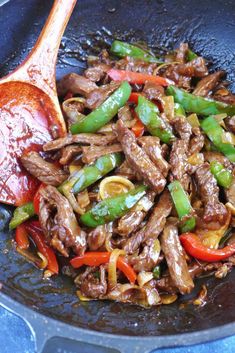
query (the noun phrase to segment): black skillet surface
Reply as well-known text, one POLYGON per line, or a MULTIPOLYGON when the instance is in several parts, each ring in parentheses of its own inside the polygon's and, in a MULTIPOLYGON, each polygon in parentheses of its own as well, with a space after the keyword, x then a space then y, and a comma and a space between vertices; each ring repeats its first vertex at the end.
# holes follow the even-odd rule
MULTIPOLYGON (((20 257, 13 248, 11 240, 13 235, 7 231, 7 224, 11 211, 10 207, 1 207, 0 223, 2 230, 0 237, 0 280, 3 285, 1 299, 2 304, 21 315, 34 327, 38 341, 37 353, 41 350, 46 340, 54 336, 59 336, 109 347, 114 347, 123 352, 148 352, 155 348, 196 343, 225 336, 235 333, 235 270, 222 281, 211 278, 206 280, 209 290, 208 303, 202 308, 188 306, 184 309, 179 309, 179 303, 147 310, 135 306, 106 302, 97 302, 79 303, 74 293, 74 289, 69 279, 60 277, 47 281, 43 281, 41 272, 34 268, 20 257), (140 338, 135 336, 145 336, 140 338)), ((85 66, 84 58, 89 54, 99 53, 100 48, 108 47, 114 38, 130 41, 145 41, 157 52, 171 50, 182 41, 188 41, 194 50, 213 62, 213 68, 222 68, 228 72, 228 79, 234 82, 233 86, 235 89, 235 4, 233 0, 225 1, 174 0, 170 1, 158 0, 113 0, 107 1, 81 0, 76 7, 62 41, 57 68, 58 78, 69 71, 80 72, 85 66)), ((13 0, 0 8, 0 36, 1 40, 0 61, 0 75, 3 76, 19 64, 32 47, 40 31, 52 5, 52 0, 13 0)), ((57 351, 76 352, 76 342, 53 338, 47 345, 45 352, 57 351)), ((97 346, 94 351, 101 352, 97 346)), ((84 345, 80 350, 85 352, 84 345)), ((116 352, 108 350, 101 350, 107 352, 116 352)), ((187 299, 181 298, 181 302, 187 299)))

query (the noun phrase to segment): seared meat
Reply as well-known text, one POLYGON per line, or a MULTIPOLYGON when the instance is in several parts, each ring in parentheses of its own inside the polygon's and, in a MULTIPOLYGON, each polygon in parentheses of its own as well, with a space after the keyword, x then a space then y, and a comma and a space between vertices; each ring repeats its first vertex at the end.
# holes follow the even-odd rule
POLYGON ((48 143, 44 144, 43 149, 45 151, 51 151, 60 149, 68 145, 78 143, 82 144, 95 145, 99 146, 106 145, 116 140, 116 136, 115 135, 111 133, 104 135, 100 134, 86 133, 79 133, 81 134, 73 135, 67 135, 66 137, 55 139, 57 140, 49 141, 48 143))
POLYGON ((183 64, 187 61, 188 47, 188 43, 181 43, 179 47, 176 51, 176 56, 175 61, 180 63, 183 64))
POLYGON ((86 69, 84 73, 85 77, 94 82, 98 82, 104 78, 106 74, 111 68, 111 66, 104 63, 98 63, 93 66, 94 67, 88 67, 90 68, 86 69))
POLYGON ((104 266, 100 266, 99 277, 101 278, 94 277, 93 273, 89 273, 86 278, 85 277, 81 283, 80 289, 83 295, 92 298, 101 298, 106 294, 107 290, 107 284, 105 270, 104 266))
POLYGON ((57 91, 59 96, 63 96, 69 91, 73 93, 74 94, 78 94, 85 95, 85 96, 98 87, 95 83, 83 76, 81 76, 75 73, 70 73, 63 77, 57 84, 57 91))
POLYGON ((83 154, 82 159, 83 162, 88 164, 93 163, 96 159, 100 157, 111 153, 120 152, 122 151, 122 149, 121 145, 117 143, 117 144, 110 145, 106 146, 81 146, 83 154))
POLYGON ((184 257, 183 250, 179 240, 177 226, 169 224, 165 226, 165 227, 162 235, 160 239, 162 249, 166 259, 170 274, 171 278, 172 278, 175 285, 179 290, 181 294, 190 293, 194 286, 186 261, 184 257))
POLYGON ((216 180, 210 171, 210 166, 207 162, 198 167, 195 173, 195 176, 201 198, 204 204, 204 218, 203 216, 205 222, 217 221, 223 223, 225 219, 227 214, 226 207, 219 200, 219 189, 216 180))
POLYGON ((99 87, 92 91, 88 94, 87 95, 86 103, 86 107, 93 110, 94 109, 95 109, 99 106, 120 86, 120 83, 116 82, 111 82, 110 84, 104 85, 99 87))
POLYGON ((126 128, 120 119, 117 124, 117 129, 118 139, 122 146, 123 152, 125 153, 126 159, 133 168, 153 190, 159 193, 165 188, 166 181, 160 171, 151 161, 147 155, 137 144, 136 139, 133 133, 127 128, 126 128))
MULTIPOLYGON (((229 117, 224 120, 225 124, 228 129, 229 130, 233 133, 235 133, 235 116, 231 116, 233 117, 229 117)), ((233 104, 235 104, 235 99, 234 102, 233 104)))
POLYGON ((199 78, 206 76, 208 73, 207 67, 206 66, 205 61, 202 57, 198 57, 185 64, 181 64, 177 65, 177 71, 179 75, 190 77, 201 77, 199 78))
POLYGON ((189 146, 189 153, 187 154, 191 155, 197 153, 199 153, 202 149, 204 145, 205 140, 204 136, 200 131, 200 129, 196 128, 194 128, 193 131, 195 135, 190 139, 189 146))
POLYGON ((134 173, 133 169, 129 166, 128 162, 126 160, 120 165, 121 166, 117 168, 116 173, 118 175, 124 176, 125 177, 130 180, 136 179, 136 173, 134 173))
POLYGON ((166 219, 169 215, 171 211, 172 207, 172 202, 168 191, 166 189, 162 195, 161 195, 159 200, 152 213, 147 223, 144 228, 140 229, 137 233, 133 234, 127 241, 124 247, 125 253, 133 254, 143 242, 151 243, 151 239, 156 239, 162 231, 166 223, 166 219))
POLYGON ((130 260, 130 262, 136 272, 148 271, 146 272, 152 271, 155 266, 159 263, 159 258, 160 252, 156 250, 156 246, 157 248, 158 246, 160 251, 160 246, 159 241, 157 240, 151 239, 148 245, 145 245, 142 251, 139 255, 133 255, 130 260), (156 245, 156 243, 159 244, 159 245, 156 245))
POLYGON ((60 164, 65 165, 70 163, 72 159, 81 153, 81 147, 77 145, 71 145, 64 147, 62 150, 62 152, 60 160, 59 159, 60 164))
POLYGON ((227 200, 231 203, 234 208, 235 206, 235 178, 234 176, 231 186, 229 188, 225 190, 227 200))
POLYGON ((176 116, 172 122, 171 122, 174 127, 175 130, 182 140, 189 142, 190 137, 192 133, 192 129, 191 125, 187 122, 187 119, 182 116, 176 116))
POLYGON ((152 191, 148 191, 145 196, 139 201, 134 209, 130 211, 125 215, 119 219, 117 229, 117 233, 122 236, 127 236, 137 230, 141 223, 144 219, 148 211, 150 210, 154 203, 154 199, 156 194, 152 191))
POLYGON ((172 181, 175 179, 180 181, 186 191, 188 190, 190 182, 190 178, 188 174, 187 173, 187 158, 188 144, 186 140, 182 140, 178 139, 177 140, 173 142, 171 151, 170 156, 171 176, 170 178, 172 181))
POLYGON ((220 88, 220 89, 216 91, 213 97, 214 99, 222 102, 228 104, 235 105, 235 94, 233 94, 228 90, 225 88, 220 88))
POLYGON ((55 165, 44 160, 37 152, 31 151, 26 154, 22 155, 21 160, 21 162, 27 171, 42 182, 49 185, 57 186, 67 179, 68 175, 64 170, 60 168, 55 165))
POLYGON ((164 177, 166 177, 168 173, 170 167, 166 160, 163 158, 162 151, 159 138, 158 137, 150 136, 144 136, 139 138, 138 137, 138 142, 141 146, 142 148, 151 160, 161 172, 164 177))
POLYGON ((231 162, 225 156, 218 152, 214 151, 203 152, 205 160, 209 162, 210 164, 212 161, 216 161, 224 165, 225 167, 226 168, 232 171, 233 167, 231 162))
POLYGON ((89 248, 89 250, 94 251, 95 251, 102 247, 107 237, 110 233, 111 230, 109 224, 101 225, 97 227, 89 233, 88 232, 87 240, 89 248))
POLYGON ((143 92, 149 100, 157 100, 161 101, 162 99, 163 94, 164 96, 164 91, 163 87, 151 82, 146 82, 144 87, 143 92))
POLYGON ((193 92, 194 95, 206 97, 210 92, 214 90, 214 89, 218 83, 219 80, 223 77, 224 73, 223 71, 218 71, 205 77, 197 83, 197 85, 193 92))
POLYGON ((124 105, 123 107, 119 109, 118 114, 118 118, 124 122, 125 124, 125 122, 132 121, 133 119, 133 118, 130 108, 128 104, 124 105))
POLYGON ((70 247, 77 255, 81 255, 84 253, 86 246, 86 237, 85 232, 81 230, 78 224, 72 208, 69 202, 54 186, 48 186, 43 189, 40 192, 41 197, 40 198, 39 217, 40 223, 42 227, 51 246, 61 253, 63 256, 68 257, 70 247))
POLYGON ((120 60, 115 63, 115 68, 122 70, 124 70, 138 72, 149 74, 152 75, 157 66, 157 64, 153 63, 148 63, 144 61, 135 59, 135 58, 130 57, 126 57, 126 58, 120 60))

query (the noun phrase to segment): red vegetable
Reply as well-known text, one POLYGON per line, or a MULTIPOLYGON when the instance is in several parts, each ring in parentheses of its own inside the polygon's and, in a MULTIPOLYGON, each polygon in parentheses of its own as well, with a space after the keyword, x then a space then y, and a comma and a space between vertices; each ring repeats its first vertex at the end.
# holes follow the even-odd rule
MULTIPOLYGON (((71 265, 75 268, 78 268, 84 265, 91 266, 98 266, 100 265, 108 262, 111 254, 110 252, 87 252, 82 256, 78 256, 74 258, 70 261, 71 265)), ((124 273, 124 274, 131 283, 135 283, 137 277, 135 272, 131 266, 127 263, 124 261, 123 257, 119 256, 117 262, 117 268, 124 273)))
POLYGON ((20 224, 22 225, 17 226, 15 234, 15 240, 20 249, 27 249, 29 247, 29 243, 28 234, 24 224, 20 224))
POLYGON ((53 249, 46 244, 45 237, 41 227, 39 221, 32 221, 25 224, 26 229, 32 238, 36 245, 39 251, 40 252, 45 256, 48 262, 47 269, 53 273, 58 275, 59 269, 59 268, 57 260, 53 249))
POLYGON ((235 253, 235 243, 225 247, 222 249, 211 249, 204 246, 199 238, 196 234, 190 233, 185 233, 180 236, 180 240, 186 252, 197 259, 202 260, 208 262, 214 262, 226 259, 227 258, 235 253))
POLYGON ((133 103, 137 105, 138 104, 138 100, 139 96, 143 95, 142 94, 137 92, 132 92, 128 100, 130 103, 133 103))
POLYGON ((34 209, 36 214, 39 214, 40 198, 40 190, 41 190, 46 187, 46 185, 42 183, 41 184, 38 189, 34 197, 33 202, 34 209))
POLYGON ((132 130, 137 138, 143 135, 145 127, 144 129, 144 127, 143 123, 138 119, 135 124, 132 128, 132 130))
POLYGON ((117 81, 127 81, 132 84, 144 84, 147 82, 152 82, 162 86, 167 86, 173 83, 170 80, 163 77, 159 76, 150 75, 142 73, 138 73, 130 71, 112 69, 108 71, 108 75, 110 76, 112 80, 117 81))

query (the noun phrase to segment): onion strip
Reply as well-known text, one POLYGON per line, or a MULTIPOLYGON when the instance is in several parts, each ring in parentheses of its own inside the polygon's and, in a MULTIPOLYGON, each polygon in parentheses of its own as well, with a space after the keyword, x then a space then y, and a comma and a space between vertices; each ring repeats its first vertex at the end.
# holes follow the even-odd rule
POLYGON ((119 256, 121 255, 125 255, 125 251, 123 250, 118 249, 114 249, 111 254, 110 257, 108 267, 108 278, 109 288, 114 288, 117 284, 117 261, 119 256))

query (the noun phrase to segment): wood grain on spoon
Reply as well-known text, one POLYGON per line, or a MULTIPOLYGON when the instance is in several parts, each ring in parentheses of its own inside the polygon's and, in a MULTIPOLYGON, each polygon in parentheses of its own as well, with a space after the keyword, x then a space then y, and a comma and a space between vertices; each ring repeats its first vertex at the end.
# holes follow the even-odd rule
POLYGON ((32 51, 23 63, 14 71, 0 80, 0 202, 2 202, 18 206, 32 200, 35 191, 38 186, 38 182, 24 170, 19 161, 20 156, 27 150, 42 150, 41 146, 46 142, 52 139, 52 133, 62 136, 66 133, 66 129, 58 100, 56 89, 55 69, 58 51, 61 39, 76 2, 76 0, 55 0, 54 4, 46 23, 32 51))

